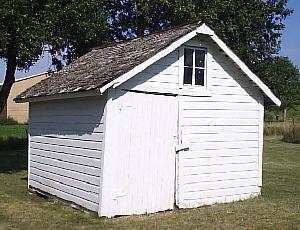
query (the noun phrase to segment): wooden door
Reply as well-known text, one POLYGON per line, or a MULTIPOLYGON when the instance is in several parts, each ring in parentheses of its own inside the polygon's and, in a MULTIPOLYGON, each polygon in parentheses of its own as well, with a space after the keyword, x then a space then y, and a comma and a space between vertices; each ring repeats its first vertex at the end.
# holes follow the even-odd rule
POLYGON ((114 100, 115 106, 114 126, 118 128, 119 132, 115 134, 115 146, 118 151, 118 161, 114 163, 117 167, 116 176, 117 180, 115 181, 113 195, 117 201, 115 206, 109 208, 114 209, 113 214, 126 215, 148 213, 172 209, 174 205, 175 171, 175 148, 177 136, 177 126, 178 104, 176 96, 172 96, 130 92, 118 92, 114 100))

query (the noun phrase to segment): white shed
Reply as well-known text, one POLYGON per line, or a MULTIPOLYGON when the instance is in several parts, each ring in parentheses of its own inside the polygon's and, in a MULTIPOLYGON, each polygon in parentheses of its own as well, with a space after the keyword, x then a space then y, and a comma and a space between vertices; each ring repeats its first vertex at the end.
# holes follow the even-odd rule
POLYGON ((78 204, 103 216, 127 215, 149 213, 172 209, 176 206, 180 208, 189 208, 234 201, 260 195, 262 180, 263 120, 264 104, 281 105, 279 101, 262 81, 225 45, 210 28, 204 24, 196 23, 175 28, 132 40, 94 49, 60 72, 56 73, 24 92, 16 98, 16 102, 30 102, 29 157, 28 183, 30 187, 78 204))

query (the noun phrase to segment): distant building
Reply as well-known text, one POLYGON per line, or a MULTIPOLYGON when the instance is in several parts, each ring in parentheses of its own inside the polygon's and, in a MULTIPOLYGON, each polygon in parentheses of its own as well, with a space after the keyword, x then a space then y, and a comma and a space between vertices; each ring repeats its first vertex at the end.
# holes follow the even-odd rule
MULTIPOLYGON (((24 103, 20 104, 21 103, 15 103, 13 99, 18 95, 30 87, 34 85, 47 77, 47 73, 40 73, 42 74, 33 75, 28 77, 20 78, 22 79, 17 79, 12 88, 6 105, 4 109, 0 114, 0 119, 4 119, 10 117, 14 119, 20 123, 24 123, 28 121, 28 115, 29 105, 28 103, 24 103)), ((3 83, 0 83, 0 88, 1 88, 3 83)))

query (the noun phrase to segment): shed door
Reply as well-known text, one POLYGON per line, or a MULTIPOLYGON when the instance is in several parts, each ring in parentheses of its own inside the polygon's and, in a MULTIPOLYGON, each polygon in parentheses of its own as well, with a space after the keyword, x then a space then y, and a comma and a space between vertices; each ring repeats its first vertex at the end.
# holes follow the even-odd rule
POLYGON ((118 166, 119 175, 120 177, 118 182, 120 187, 116 189, 117 209, 119 214, 131 214, 148 213, 165 210, 172 209, 175 202, 174 198, 175 178, 175 160, 176 154, 175 149, 177 134, 177 125, 178 103, 176 96, 171 96, 130 92, 120 92, 116 96, 116 114, 114 122, 120 129, 116 136, 119 150, 118 159, 122 164, 118 166))

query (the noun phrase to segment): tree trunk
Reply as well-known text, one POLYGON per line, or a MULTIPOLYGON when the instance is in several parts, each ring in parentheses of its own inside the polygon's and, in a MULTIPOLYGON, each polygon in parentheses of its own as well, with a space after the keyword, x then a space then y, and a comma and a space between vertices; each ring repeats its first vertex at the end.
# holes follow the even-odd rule
POLYGON ((2 112, 4 108, 11 89, 13 84, 15 81, 15 73, 17 65, 16 52, 14 45, 9 45, 7 49, 7 66, 5 78, 4 82, 0 91, 0 113, 2 112))
POLYGON ((287 127, 287 110, 289 109, 285 108, 284 109, 284 118, 283 116, 284 124, 284 130, 286 133, 287 127))

